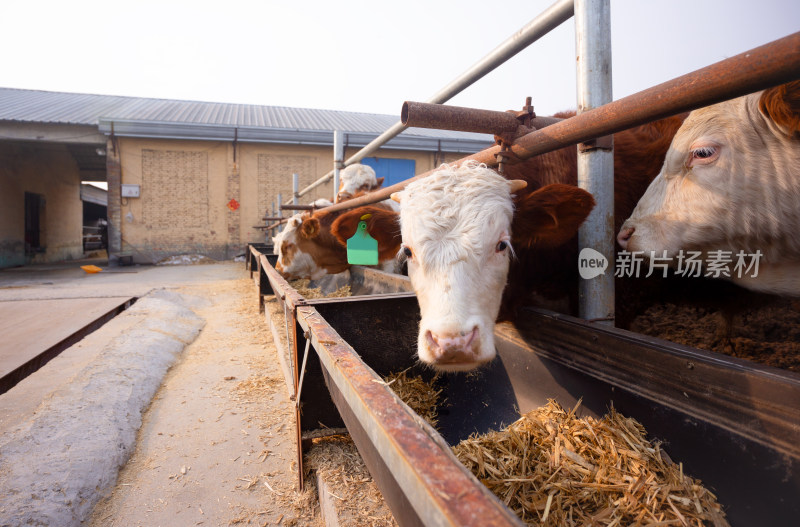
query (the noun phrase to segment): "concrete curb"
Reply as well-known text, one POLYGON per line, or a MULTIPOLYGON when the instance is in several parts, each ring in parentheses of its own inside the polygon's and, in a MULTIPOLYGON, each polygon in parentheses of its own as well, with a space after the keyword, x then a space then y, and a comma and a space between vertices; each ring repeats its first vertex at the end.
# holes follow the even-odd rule
MULTIPOLYGON (((65 351, 32 376, 53 376, 54 384, 34 412, 0 434, 0 526, 32 525, 37 526, 78 526, 90 515, 95 503, 115 485, 119 470, 131 455, 144 412, 161 384, 165 374, 187 344, 192 342, 205 324, 204 320, 172 298, 166 300, 155 296, 141 298, 128 310, 99 330, 111 331, 103 347, 70 379, 59 378, 59 366, 68 364, 73 347, 65 351), (113 322, 124 317, 124 322, 114 334, 113 322)), ((1 397, 20 397, 25 395, 24 381, 1 397)))

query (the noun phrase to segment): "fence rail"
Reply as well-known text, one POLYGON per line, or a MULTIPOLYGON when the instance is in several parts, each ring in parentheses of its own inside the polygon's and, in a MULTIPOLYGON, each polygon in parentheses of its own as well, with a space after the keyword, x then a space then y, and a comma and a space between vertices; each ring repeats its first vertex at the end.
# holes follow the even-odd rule
MULTIPOLYGON (((795 80, 800 79, 800 31, 788 36, 642 91, 520 137, 510 149, 521 160, 614 133, 669 116, 706 106, 795 80)), ((389 198, 392 193, 402 191, 407 184, 432 174, 432 170, 370 194, 328 207, 330 211, 343 210, 374 203, 389 198)), ((500 152, 500 146, 494 146, 480 152, 458 159, 459 164, 471 159, 492 166, 497 165, 496 154, 500 152)))

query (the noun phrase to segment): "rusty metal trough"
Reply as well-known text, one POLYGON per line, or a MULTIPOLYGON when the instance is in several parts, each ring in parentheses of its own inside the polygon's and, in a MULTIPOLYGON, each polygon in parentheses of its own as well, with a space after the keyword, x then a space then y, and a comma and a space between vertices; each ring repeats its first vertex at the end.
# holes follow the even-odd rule
POLYGON ((715 491, 732 525, 795 525, 800 512, 800 375, 612 328, 602 328, 568 316, 531 308, 517 325, 497 324, 495 333, 498 358, 478 375, 455 374, 444 377, 445 404, 440 410, 438 433, 396 397, 381 377, 409 367, 418 368, 415 351, 419 316, 418 305, 406 278, 362 268, 351 269, 350 281, 357 297, 305 300, 276 273, 265 247, 251 246, 246 261, 260 292, 261 301, 279 301, 284 306, 291 349, 286 369, 291 393, 300 400, 296 414, 299 474, 302 487, 302 440, 346 427, 400 525, 509 526, 523 523, 462 466, 449 449, 462 438, 513 422, 519 415, 554 399, 569 407, 582 397, 584 412, 600 417, 611 406, 644 424, 651 438, 661 439, 671 457, 684 463, 685 470, 715 491))

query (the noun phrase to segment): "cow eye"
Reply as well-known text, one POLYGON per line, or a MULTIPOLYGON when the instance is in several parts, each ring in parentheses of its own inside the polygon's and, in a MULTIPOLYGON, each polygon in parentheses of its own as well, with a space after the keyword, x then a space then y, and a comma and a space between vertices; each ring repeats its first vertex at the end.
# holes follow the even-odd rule
POLYGON ((413 257, 413 253, 411 249, 409 247, 405 247, 405 245, 402 249, 403 254, 408 258, 412 258, 413 257))
POLYGON ((508 242, 504 241, 500 241, 496 246, 496 252, 501 252, 508 248, 508 242))
POLYGON ((699 159, 706 159, 712 157, 716 150, 712 147, 703 147, 693 151, 693 157, 699 159))
POLYGON ((689 161, 687 165, 691 168, 692 166, 697 165, 707 164, 711 163, 717 159, 719 155, 719 146, 711 144, 706 144, 691 149, 689 161))

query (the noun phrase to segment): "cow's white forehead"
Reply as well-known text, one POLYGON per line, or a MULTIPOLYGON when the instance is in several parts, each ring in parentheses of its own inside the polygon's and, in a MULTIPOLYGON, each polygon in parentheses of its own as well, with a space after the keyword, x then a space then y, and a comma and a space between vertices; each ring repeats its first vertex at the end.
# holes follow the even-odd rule
POLYGON ((347 167, 341 172, 340 177, 341 185, 348 188, 357 189, 361 186, 367 184, 371 187, 377 186, 377 181, 376 174, 373 168, 367 165, 355 164, 347 167))
POLYGON ((508 181, 484 165, 469 164, 457 169, 445 164, 430 176, 409 184, 403 192, 400 219, 403 242, 412 245, 422 265, 426 263, 446 265, 455 261, 467 259, 470 255, 482 253, 486 247, 495 247, 499 232, 510 230, 513 208, 508 181))
POLYGON ((284 229, 280 234, 280 239, 291 242, 295 242, 297 234, 297 229, 302 223, 302 214, 296 214, 289 219, 284 229))

